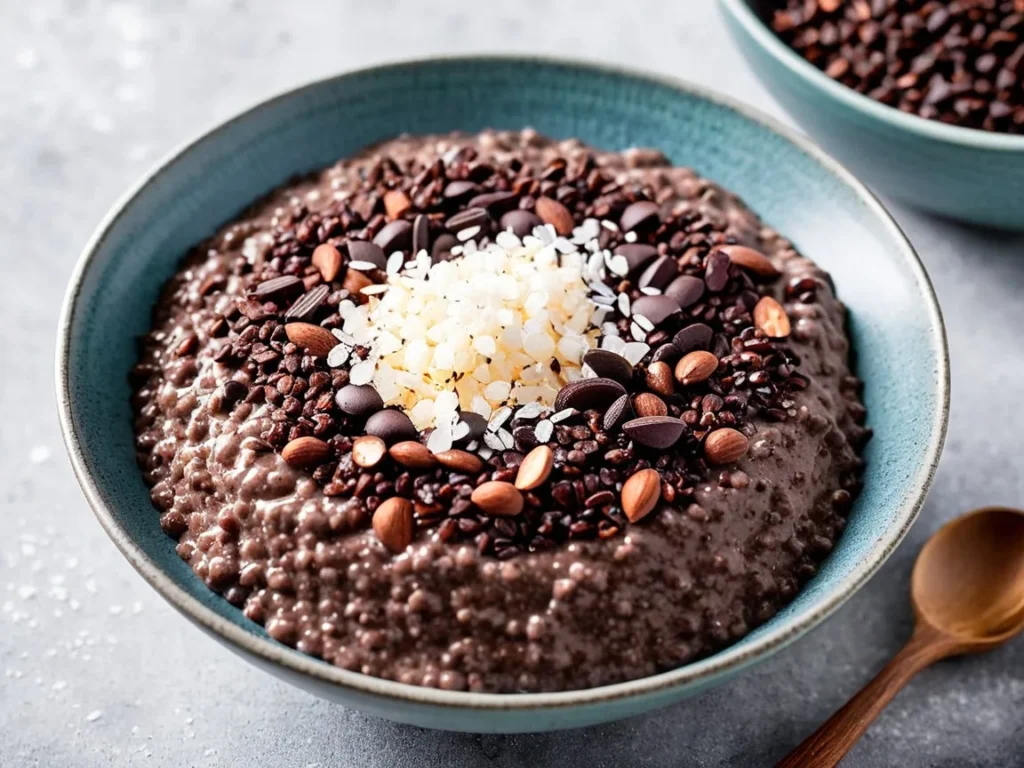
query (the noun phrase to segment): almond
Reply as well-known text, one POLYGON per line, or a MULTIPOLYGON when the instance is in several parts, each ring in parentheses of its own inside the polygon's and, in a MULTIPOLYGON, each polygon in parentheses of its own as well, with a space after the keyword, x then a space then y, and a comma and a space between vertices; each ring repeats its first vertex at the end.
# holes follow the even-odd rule
POLYGON ((652 393, 642 393, 635 396, 633 400, 633 407, 638 417, 657 416, 665 416, 669 413, 667 406, 661 398, 652 393))
POLYGON ((391 221, 399 218, 411 208, 411 202, 408 196, 400 190, 393 189, 386 192, 383 197, 384 204, 387 216, 391 221))
POLYGON ((372 523, 373 529, 379 541, 389 550, 393 553, 400 553, 411 543, 414 528, 413 506, 408 500, 397 497, 392 497, 381 504, 373 514, 372 523))
POLYGON ((293 322, 285 325, 285 331, 288 339, 303 349, 311 355, 325 358, 329 353, 340 341, 328 330, 320 326, 302 322, 293 322))
POLYGON ((540 486, 550 475, 553 465, 553 452, 551 448, 545 445, 541 445, 534 448, 521 462, 515 480, 515 488, 522 491, 532 490, 540 486))
POLYGON ((493 516, 506 517, 516 516, 522 511, 524 504, 524 499, 522 495, 513 484, 501 481, 490 481, 484 483, 473 490, 470 500, 484 512, 493 516))
POLYGON ((418 469, 429 469, 437 463, 436 459, 426 446, 419 442, 410 440, 399 442, 392 446, 388 452, 393 459, 404 467, 418 469))
POLYGON ((355 464, 364 468, 372 468, 379 463, 387 452, 386 444, 380 437, 365 435, 355 439, 352 449, 352 457, 355 464))
POLYGON ((761 298, 755 306, 753 312, 753 319, 756 327, 770 337, 775 338, 784 338, 790 334, 791 328, 789 319, 783 307, 773 297, 766 296, 761 298))
POLYGON ((469 452, 457 449, 452 449, 435 454, 436 460, 443 466, 454 471, 465 474, 475 474, 480 472, 483 468, 483 462, 479 457, 469 452))
POLYGON ((281 456, 289 465, 296 468, 305 469, 319 465, 328 459, 331 453, 331 449, 327 443, 313 436, 304 436, 292 440, 286 444, 282 450, 281 456))
POLYGON ((536 200, 535 209, 537 215, 545 224, 551 224, 559 235, 566 236, 571 234, 575 225, 572 215, 565 205, 550 197, 541 197, 536 200))
POLYGON ((621 499, 623 510, 630 522, 635 523, 645 517, 654 509, 661 497, 661 479, 659 473, 653 469, 644 469, 634 474, 624 483, 621 493, 621 499))
POLYGON ((647 385, 650 389, 659 394, 665 396, 671 396, 674 392, 674 384, 672 370, 665 361, 659 361, 651 364, 647 369, 646 380, 647 385))
POLYGON ((777 278, 781 274, 775 267, 768 257, 753 248, 741 245, 723 245, 719 250, 726 254, 731 262, 761 277, 768 278, 777 278))
POLYGON ((705 381, 717 370, 719 362, 715 355, 710 352, 702 350, 694 350, 683 356, 675 366, 675 377, 678 382, 685 386, 705 381))
POLYGON ((743 457, 747 452, 749 445, 747 437, 737 430, 730 428, 721 428, 708 433, 704 445, 704 453, 707 460, 713 464, 720 465, 732 463, 743 457))
POLYGON ((361 293, 362 289, 372 285, 373 281, 364 274, 358 270, 348 269, 343 282, 343 288, 349 291, 353 300, 359 302, 364 302, 368 300, 367 296, 361 293))
POLYGON ((317 267, 325 281, 329 282, 334 280, 340 270, 342 263, 342 256, 339 250, 333 245, 329 243, 323 243, 315 248, 312 255, 312 264, 317 267))

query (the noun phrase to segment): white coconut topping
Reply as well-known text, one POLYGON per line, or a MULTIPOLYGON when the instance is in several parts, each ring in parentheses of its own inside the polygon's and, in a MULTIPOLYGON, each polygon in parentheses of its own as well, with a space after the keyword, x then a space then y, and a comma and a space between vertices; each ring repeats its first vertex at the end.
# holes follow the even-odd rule
MULTIPOLYGON (((500 233, 493 243, 462 242, 460 259, 435 263, 423 251, 401 269, 389 258, 386 284, 363 290, 370 300, 360 305, 344 300, 339 310, 344 322, 342 333, 336 334, 344 347, 361 345, 370 348, 369 358, 352 366, 349 380, 373 384, 387 405, 403 407, 418 429, 437 428, 436 447, 450 445, 460 409, 473 411, 492 421, 484 443, 495 450, 509 449, 513 437, 501 426, 512 412, 501 410, 508 404, 551 406, 560 387, 582 377, 582 356, 596 345, 607 310, 591 301, 593 293, 611 293, 603 283, 607 252, 599 253, 600 222, 589 220, 575 230, 573 240, 558 236, 551 225, 540 226, 522 240, 510 232, 500 233)), ((341 360, 349 356, 339 350, 332 359, 341 360)))

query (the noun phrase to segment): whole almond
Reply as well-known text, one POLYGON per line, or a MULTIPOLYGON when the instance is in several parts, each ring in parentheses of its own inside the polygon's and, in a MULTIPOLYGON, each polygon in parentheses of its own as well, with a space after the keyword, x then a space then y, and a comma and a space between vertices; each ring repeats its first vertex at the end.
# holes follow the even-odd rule
POLYGON ((678 382, 685 386, 705 381, 717 370, 719 362, 715 355, 710 352, 702 350, 694 350, 683 356, 675 366, 675 377, 678 382))
POLYGON ((522 511, 524 504, 524 498, 518 489, 511 483, 500 481, 490 481, 484 483, 472 491, 471 498, 472 502, 487 514, 502 517, 510 517, 518 515, 522 511))
POLYGON ((367 296, 361 293, 362 289, 372 285, 372 280, 358 270, 348 269, 343 282, 343 288, 349 291, 352 299, 358 302, 364 302, 368 300, 367 296))
POLYGON ((645 392, 635 396, 633 400, 633 406, 638 417, 659 416, 665 416, 669 413, 667 406, 663 400, 653 393, 645 392))
POLYGON ((665 396, 671 396, 675 390, 672 370, 667 363, 663 361, 659 361, 651 364, 647 369, 646 380, 647 385, 650 389, 659 394, 665 396))
POLYGON ((755 306, 753 312, 753 319, 756 327, 770 337, 775 338, 783 338, 788 336, 791 331, 790 321, 783 307, 773 297, 766 296, 761 298, 755 306))
POLYGON ((537 215, 545 224, 551 224, 559 235, 568 236, 573 232, 574 222, 572 215, 565 205, 550 197, 541 197, 536 200, 535 209, 537 215))
POLYGON ((749 445, 747 437, 737 430, 730 428, 721 428, 708 433, 704 445, 704 453, 707 460, 713 464, 720 465, 732 463, 743 457, 747 452, 749 445))
POLYGON ((483 462, 477 455, 458 449, 451 449, 435 454, 436 460, 443 466, 456 472, 467 474, 475 474, 480 472, 483 468, 483 462))
POLYGON ((515 481, 515 488, 522 491, 532 490, 538 487, 547 479, 551 472, 554 458, 552 449, 546 445, 540 445, 531 450, 520 464, 515 481))
POLYGON ((381 504, 374 512, 372 522, 374 532, 380 542, 393 553, 401 553, 412 541, 414 525, 413 506, 407 499, 392 497, 381 504))
POLYGON ((391 221, 399 218, 411 208, 411 202, 408 196, 400 190, 393 189, 384 194, 383 200, 387 216, 391 221))
POLYGON ((731 262, 761 277, 768 278, 777 278, 780 274, 768 257, 753 248, 740 245, 724 245, 719 249, 728 256, 731 262))
POLYGON ((380 437, 365 435, 354 439, 352 450, 352 457, 355 464, 364 468, 371 468, 377 465, 387 453, 387 448, 385 443, 380 437))
POLYGON ((327 460, 332 451, 327 443, 313 436, 304 436, 292 440, 286 444, 282 450, 281 455, 285 462, 294 468, 306 469, 317 466, 327 460))
POLYGON ((630 522, 635 523, 645 517, 654 509, 661 497, 661 479, 659 473, 653 469, 645 469, 636 473, 626 480, 621 491, 621 501, 623 510, 630 522))
POLYGON ((329 353, 340 341, 328 330, 320 326, 302 322, 294 322, 284 325, 287 338, 313 356, 326 357, 329 353))
POLYGON ((312 264, 317 267, 325 281, 329 282, 335 279, 340 269, 342 262, 342 256, 339 250, 333 245, 329 243, 323 243, 315 248, 312 255, 312 264))
POLYGON ((426 446, 419 442, 410 440, 399 442, 392 446, 388 452, 393 459, 404 467, 418 469, 427 469, 433 467, 438 462, 426 446))

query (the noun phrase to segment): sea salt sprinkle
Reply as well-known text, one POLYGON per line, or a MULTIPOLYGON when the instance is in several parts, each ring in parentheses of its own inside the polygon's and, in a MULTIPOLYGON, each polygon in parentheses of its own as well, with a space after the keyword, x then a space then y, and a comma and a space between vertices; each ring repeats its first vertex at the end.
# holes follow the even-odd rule
POLYGON ((597 254, 601 223, 590 219, 575 231, 573 240, 557 236, 551 225, 540 226, 521 240, 510 232, 499 233, 492 242, 480 243, 467 239, 458 260, 433 263, 424 251, 399 270, 389 266, 386 284, 363 289, 368 303, 342 302, 339 309, 344 325, 330 363, 345 364, 356 344, 370 349, 369 357, 351 366, 350 381, 372 384, 387 404, 405 409, 418 429, 436 428, 441 432, 432 442, 439 447, 451 445, 459 410, 471 410, 491 420, 490 438, 483 442, 497 451, 511 444, 512 436, 500 427, 512 411, 498 410, 509 404, 549 406, 563 385, 582 377, 582 356, 596 345, 607 308, 594 303, 591 296, 611 293, 604 284, 607 253, 597 254), (496 424, 491 414, 502 416, 496 424))

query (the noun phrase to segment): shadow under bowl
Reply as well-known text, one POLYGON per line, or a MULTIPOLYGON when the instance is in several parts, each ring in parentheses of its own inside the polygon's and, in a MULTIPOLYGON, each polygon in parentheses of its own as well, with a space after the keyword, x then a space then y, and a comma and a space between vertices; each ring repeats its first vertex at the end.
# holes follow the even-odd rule
POLYGON ((996 133, 955 126, 909 114, 871 99, 835 81, 786 45, 765 23, 763 10, 769 4, 753 0, 719 0, 731 33, 759 79, 790 114, 825 149, 879 193, 950 218, 980 226, 1024 232, 1024 136, 996 133))
POLYGON ((525 732, 573 727, 625 717, 670 703, 724 681, 785 646, 828 616, 875 572, 908 530, 926 496, 945 433, 948 399, 947 351, 940 313, 928 279, 913 250, 881 205, 852 177, 804 139, 748 109, 683 83, 585 64, 529 58, 457 58, 400 63, 328 78, 262 103, 189 142, 145 177, 115 205, 86 247, 70 283, 61 320, 56 361, 58 403, 63 432, 75 471, 95 514, 122 553, 162 596, 203 630, 254 664, 317 695, 385 717, 427 727, 479 732, 525 732), (153 301, 187 249, 233 217, 251 201, 299 172, 314 170, 395 134, 527 127, 558 137, 577 137, 600 148, 659 147, 677 164, 690 166, 741 195, 754 210, 832 273, 851 312, 851 327, 875 438, 868 446, 865 487, 839 543, 818 574, 783 611, 735 645, 711 657, 656 676, 593 689, 545 694, 500 695, 442 691, 400 684, 340 669, 279 644, 206 586, 176 554, 174 541, 164 534, 135 461, 127 372, 135 360, 135 338, 148 330, 153 301))

